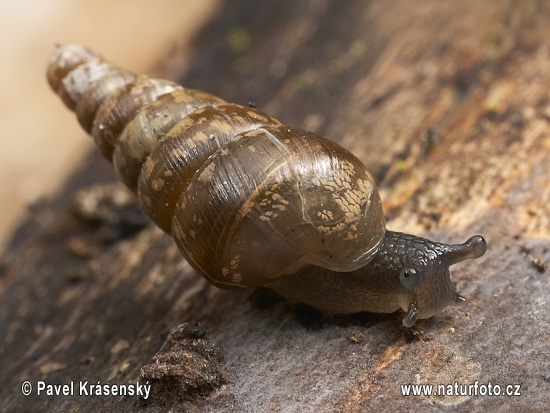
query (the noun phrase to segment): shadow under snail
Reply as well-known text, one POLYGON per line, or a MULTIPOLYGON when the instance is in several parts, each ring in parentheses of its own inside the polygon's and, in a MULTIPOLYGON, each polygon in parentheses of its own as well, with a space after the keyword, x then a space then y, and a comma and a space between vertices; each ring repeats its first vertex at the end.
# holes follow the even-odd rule
POLYGON ((428 318, 450 305, 464 306, 466 301, 452 286, 448 267, 463 260, 482 257, 487 248, 485 240, 477 234, 463 244, 448 245, 401 233, 386 230, 380 198, 373 179, 359 159, 337 144, 313 133, 287 125, 253 108, 228 103, 205 92, 185 88, 173 82, 136 75, 112 65, 82 45, 59 45, 50 58, 47 74, 51 87, 76 115, 83 128, 92 135, 101 152, 114 166, 122 181, 136 193, 145 211, 160 228, 173 236, 181 252, 193 268, 213 284, 221 288, 266 286, 288 298, 330 313, 383 312, 405 311, 404 325, 411 328, 418 319, 428 318))

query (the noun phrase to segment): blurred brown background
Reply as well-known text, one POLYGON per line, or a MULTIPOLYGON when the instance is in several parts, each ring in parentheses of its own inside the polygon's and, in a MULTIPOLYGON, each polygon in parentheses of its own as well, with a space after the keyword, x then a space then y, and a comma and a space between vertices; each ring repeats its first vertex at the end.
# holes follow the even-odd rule
POLYGON ((48 57, 56 43, 80 43, 88 45, 122 66, 138 72, 149 72, 157 60, 177 45, 183 51, 187 40, 205 22, 216 7, 217 0, 189 0, 184 2, 171 0, 162 3, 138 0, 78 2, 62 0, 48 1, 3 1, 0 25, 0 119, 3 137, 0 158, 0 249, 4 246, 14 229, 23 217, 29 204, 52 194, 62 184, 67 173, 72 170, 92 144, 73 117, 49 89, 44 75, 48 57))

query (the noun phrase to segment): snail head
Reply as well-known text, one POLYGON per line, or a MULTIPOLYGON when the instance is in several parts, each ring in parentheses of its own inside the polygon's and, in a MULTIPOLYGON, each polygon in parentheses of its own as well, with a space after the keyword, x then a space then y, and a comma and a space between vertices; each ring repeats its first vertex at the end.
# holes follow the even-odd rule
POLYGON ((407 313, 403 320, 403 325, 407 327, 413 326, 417 319, 423 319, 431 317, 448 306, 464 307, 467 303, 466 299, 457 292, 451 282, 450 277, 449 267, 464 260, 480 258, 486 252, 487 244, 483 237, 479 235, 475 235, 462 244, 449 245, 430 241, 425 239, 404 234, 393 233, 397 234, 394 238, 386 241, 392 242, 394 249, 403 251, 397 257, 400 269, 399 280, 402 286, 407 291, 402 295, 401 308, 407 313))

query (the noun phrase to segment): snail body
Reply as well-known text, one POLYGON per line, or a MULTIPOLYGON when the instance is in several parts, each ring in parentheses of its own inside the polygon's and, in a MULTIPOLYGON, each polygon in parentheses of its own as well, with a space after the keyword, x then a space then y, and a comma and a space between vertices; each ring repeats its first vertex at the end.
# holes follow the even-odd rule
POLYGON ((228 103, 207 93, 185 88, 173 82, 136 75, 117 68, 83 46, 67 45, 58 47, 50 59, 47 76, 51 87, 76 114, 83 128, 92 135, 101 152, 114 166, 121 180, 136 193, 145 211, 160 228, 173 236, 182 254, 195 269, 213 284, 221 288, 268 286, 288 298, 333 313, 405 311, 404 325, 412 326, 418 318, 428 318, 449 305, 462 305, 466 301, 452 288, 448 266, 465 259, 477 258, 485 254, 486 244, 482 236, 473 236, 465 244, 447 245, 401 233, 386 231, 381 202, 374 180, 360 160, 339 145, 316 134, 287 125, 253 108, 228 103))

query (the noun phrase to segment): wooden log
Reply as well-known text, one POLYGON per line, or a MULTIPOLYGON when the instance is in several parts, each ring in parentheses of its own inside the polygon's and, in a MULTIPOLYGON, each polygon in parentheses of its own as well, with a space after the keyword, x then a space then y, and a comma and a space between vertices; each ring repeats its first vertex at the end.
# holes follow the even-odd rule
POLYGON ((190 87, 201 89, 241 104, 250 102, 287 123, 311 129, 342 144, 368 165, 380 187, 389 228, 445 241, 463 241, 475 232, 485 235, 490 249, 482 259, 463 263, 452 270, 453 280, 470 303, 465 310, 449 309, 419 325, 425 331, 420 340, 410 340, 399 330, 400 316, 367 314, 327 318, 305 307, 293 305, 266 291, 222 291, 210 286, 183 261, 171 240, 152 226, 131 235, 123 230, 134 212, 118 208, 90 227, 68 213, 77 188, 115 179, 97 153, 89 156, 56 198, 35 206, 5 252, 0 291, 0 358, 2 362, 0 393, 5 411, 178 409, 190 411, 390 411, 452 406, 464 411, 501 409, 540 411, 549 404, 549 288, 547 264, 550 260, 550 98, 550 6, 542 2, 485 2, 329 1, 260 3, 243 0, 221 3, 219 14, 196 36, 188 65, 178 63, 179 54, 163 59, 165 74, 190 87), (146 400, 135 396, 49 396, 35 394, 39 380, 47 384, 131 384, 139 380, 160 380, 164 387, 146 400), (402 396, 402 384, 451 385, 459 394, 402 396), (481 393, 490 383, 520 396, 490 397, 481 393), (199 366, 202 359, 220 380, 200 380, 203 370, 182 367, 199 366), (35 389, 29 397, 21 395, 21 385, 27 379, 35 389), (169 331, 183 322, 190 323, 173 332, 164 348, 169 331), (187 344, 174 347, 174 334, 187 344), (196 385, 183 389, 186 377, 196 385))

